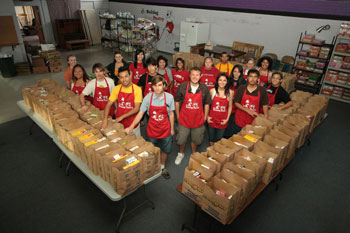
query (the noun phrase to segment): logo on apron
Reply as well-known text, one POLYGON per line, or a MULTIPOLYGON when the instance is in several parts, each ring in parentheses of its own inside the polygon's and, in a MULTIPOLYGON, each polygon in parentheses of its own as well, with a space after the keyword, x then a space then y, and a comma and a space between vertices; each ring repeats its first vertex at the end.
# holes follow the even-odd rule
POLYGON ((218 112, 226 112, 226 107, 224 106, 220 106, 220 102, 216 102, 215 105, 216 105, 213 109, 213 111, 218 112))
POLYGON ((192 104, 192 100, 190 97, 188 100, 188 104, 186 104, 186 108, 191 109, 199 109, 198 103, 197 102, 193 103, 192 104))

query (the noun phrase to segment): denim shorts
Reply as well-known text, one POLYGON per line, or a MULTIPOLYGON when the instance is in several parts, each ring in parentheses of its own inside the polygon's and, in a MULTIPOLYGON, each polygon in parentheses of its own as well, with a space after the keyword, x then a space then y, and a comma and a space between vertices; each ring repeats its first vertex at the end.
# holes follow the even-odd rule
POLYGON ((149 141, 155 146, 159 147, 161 151, 167 153, 168 155, 171 151, 172 147, 172 137, 171 133, 168 137, 159 139, 155 139, 153 138, 147 137, 148 141, 149 141))

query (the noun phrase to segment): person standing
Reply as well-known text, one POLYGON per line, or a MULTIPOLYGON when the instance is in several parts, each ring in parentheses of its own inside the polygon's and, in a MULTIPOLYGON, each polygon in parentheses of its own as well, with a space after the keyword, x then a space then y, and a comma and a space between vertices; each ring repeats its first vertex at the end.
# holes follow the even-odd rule
POLYGON ((68 89, 71 89, 72 80, 73 72, 72 74, 73 67, 77 64, 76 57, 73 55, 68 55, 67 59, 67 63, 68 65, 65 71, 64 72, 64 80, 68 89))
POLYGON ((189 73, 185 68, 185 63, 184 59, 180 58, 177 58, 175 64, 176 64, 176 68, 172 69, 173 81, 172 92, 175 97, 178 88, 180 84, 184 82, 189 81, 189 73))
POLYGON ((228 61, 229 58, 227 52, 222 52, 220 57, 220 61, 216 66, 216 67, 220 72, 224 72, 225 73, 229 76, 233 68, 233 65, 229 62, 228 61))
POLYGON ((257 63, 259 74, 260 74, 258 84, 261 86, 265 86, 266 83, 270 82, 271 74, 272 69, 273 61, 270 57, 266 56, 264 56, 260 58, 257 63))
POLYGON ((175 161, 176 166, 180 164, 184 156, 184 152, 188 136, 191 135, 191 145, 192 153, 196 153, 198 145, 202 144, 204 136, 205 130, 204 122, 207 120, 209 109, 209 105, 211 104, 211 100, 209 91, 208 87, 204 84, 199 82, 201 77, 201 73, 200 68, 196 67, 190 68, 190 81, 185 82, 180 85, 176 93, 175 100, 175 106, 176 114, 178 122, 178 132, 176 136, 177 144, 180 146, 179 151, 175 161))
POLYGON ((282 109, 290 108, 293 104, 290 97, 288 93, 281 85, 283 78, 283 74, 279 72, 273 72, 271 78, 271 83, 269 83, 265 85, 269 100, 269 105, 270 107, 276 104, 285 103, 278 108, 282 109))
MULTIPOLYGON (((120 67, 118 71, 118 75, 120 84, 115 87, 110 95, 109 100, 105 108, 104 113, 104 118, 102 128, 106 128, 108 123, 108 116, 111 108, 116 102, 116 122, 123 124, 124 128, 129 127, 135 118, 140 109, 142 101, 142 91, 140 87, 132 83, 132 79, 129 71, 127 67, 120 67)), ((141 136, 140 128, 139 124, 134 126, 133 133, 138 136, 141 136)))
POLYGON ((167 83, 167 86, 165 90, 170 93, 171 93, 173 82, 173 78, 172 74, 171 69, 167 67, 168 65, 168 61, 164 56, 160 55, 157 59, 157 64, 158 66, 156 72, 160 75, 164 77, 167 83))
POLYGON ((124 67, 124 66, 128 67, 128 64, 124 61, 123 56, 120 51, 115 51, 114 54, 114 61, 107 66, 106 71, 105 69, 106 74, 108 74, 110 78, 114 80, 115 85, 117 85, 119 80, 118 77, 118 70, 120 67, 124 67))
POLYGON ((268 116, 268 96, 265 88, 258 85, 259 72, 255 69, 248 70, 248 83, 239 87, 235 95, 234 100, 236 108, 237 108, 235 116, 235 123, 239 129, 238 131, 246 125, 251 124, 256 116, 261 113, 260 110, 261 108, 265 118, 269 117, 268 116))
POLYGON ((243 75, 245 80, 247 79, 248 73, 249 70, 254 68, 255 65, 254 58, 249 58, 246 64, 246 68, 244 69, 244 73, 243 75))
POLYGON ((138 49, 137 51, 136 49, 135 55, 134 62, 129 66, 130 74, 132 78, 132 82, 137 85, 137 84, 139 80, 142 75, 146 74, 147 70, 147 68, 145 60, 146 60, 144 51, 142 49, 138 49))
POLYGON ((151 57, 146 60, 147 72, 147 73, 141 76, 137 84, 137 85, 141 87, 143 91, 143 96, 145 97, 148 93, 152 92, 152 80, 155 75, 157 75, 156 68, 157 70, 157 64, 155 59, 151 57))
POLYGON ((219 71, 214 65, 212 57, 206 57, 204 60, 204 64, 201 68, 201 72, 202 74, 200 81, 202 83, 203 83, 207 85, 209 90, 210 90, 215 87, 216 82, 218 74, 220 73, 219 71))
POLYGON ((153 92, 149 93, 145 97, 143 101, 139 112, 129 127, 125 129, 125 133, 130 133, 134 129, 135 125, 139 124, 145 112, 147 112, 149 116, 149 120, 147 126, 146 133, 147 131, 147 140, 148 140, 161 149, 161 162, 162 174, 164 178, 169 179, 170 175, 166 168, 166 164, 167 156, 171 151, 172 145, 172 137, 175 133, 174 126, 174 111, 175 109, 173 96, 169 93, 165 92, 166 84, 167 86, 165 79, 159 75, 155 75, 152 80, 152 84, 153 92))
POLYGON ((233 91, 230 90, 229 80, 226 73, 220 73, 217 77, 216 83, 215 87, 210 90, 210 95, 212 99, 212 102, 207 121, 208 123, 208 132, 210 145, 213 145, 214 142, 221 140, 224 135, 226 129, 231 115, 233 99, 233 91))
MULTIPOLYGON (((105 69, 103 65, 101 63, 97 63, 93 65, 92 72, 96 75, 96 79, 89 82, 86 86, 83 91, 80 95, 80 100, 82 107, 83 111, 87 111, 88 107, 85 103, 85 96, 92 96, 93 98, 93 105, 103 111, 108 101, 110 94, 114 88, 114 82, 111 78, 105 77, 104 73, 105 69)), ((109 113, 112 117, 114 116, 115 112, 115 111, 114 107, 112 107, 109 113)))

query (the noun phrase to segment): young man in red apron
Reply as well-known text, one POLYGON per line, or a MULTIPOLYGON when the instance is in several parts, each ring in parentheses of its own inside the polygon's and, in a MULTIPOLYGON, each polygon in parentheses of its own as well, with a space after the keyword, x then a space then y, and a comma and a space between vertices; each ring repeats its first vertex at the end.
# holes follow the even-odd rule
POLYGON ((292 106, 292 102, 288 93, 281 85, 283 78, 283 77, 282 73, 278 72, 273 72, 271 78, 271 83, 269 83, 265 85, 269 100, 269 107, 273 106, 275 104, 280 104, 279 109, 284 109, 288 108, 292 106), (280 105, 281 103, 285 103, 282 105, 280 105))
POLYGON ((227 53, 226 52, 222 52, 220 57, 220 61, 216 66, 216 68, 221 72, 219 73, 223 72, 227 74, 228 76, 230 75, 233 68, 233 65, 229 62, 228 61, 229 58, 227 53))
POLYGON ((155 75, 152 80, 152 86, 153 90, 152 94, 146 96, 143 101, 139 112, 129 127, 125 129, 125 133, 130 133, 133 129, 139 123, 143 116, 146 111, 149 115, 149 120, 147 126, 146 133, 147 131, 147 140, 148 140, 161 149, 161 163, 162 173, 165 179, 169 179, 170 175, 165 167, 167 158, 167 154, 171 153, 172 141, 172 137, 175 133, 174 126, 174 111, 175 109, 173 96, 171 94, 164 91, 167 85, 165 79, 159 75, 155 75))
MULTIPOLYGON (((88 107, 85 103, 85 96, 89 96, 89 95, 93 96, 93 105, 100 109, 100 110, 104 110, 104 109, 107 104, 110 94, 112 91, 114 87, 114 82, 113 80, 109 78, 104 76, 104 71, 105 69, 103 65, 99 63, 97 63, 93 65, 93 69, 92 70, 96 77, 96 79, 91 81, 88 83, 83 91, 80 96, 80 103, 81 101, 83 111, 87 111, 88 107)), ((114 106, 109 110, 109 115, 113 117, 115 113, 115 111, 114 106)))
POLYGON ((248 83, 239 87, 235 96, 234 100, 236 108, 237 108, 235 118, 235 122, 238 128, 242 128, 246 125, 252 123, 254 119, 258 114, 263 113, 265 118, 267 118, 268 106, 268 96, 265 88, 258 85, 259 72, 255 69, 251 69, 248 73, 248 77, 247 79, 248 83), (259 110, 262 109, 262 112, 259 110))
POLYGON ((191 135, 191 145, 192 153, 196 153, 198 145, 202 144, 205 131, 204 123, 207 119, 209 110, 209 106, 211 103, 211 99, 208 88, 205 84, 199 82, 201 75, 201 70, 197 67, 193 67, 190 71, 190 81, 182 83, 179 87, 176 94, 175 99, 175 106, 178 123, 178 131, 176 137, 177 143, 180 147, 179 152, 175 161, 176 166, 180 164, 184 156, 184 152, 188 136, 191 135))
MULTIPOLYGON (((140 108, 142 101, 142 91, 140 87, 132 83, 132 79, 129 71, 127 67, 121 67, 118 71, 118 77, 121 84, 117 85, 113 90, 109 98, 109 100, 105 108, 104 114, 104 118, 102 128, 106 128, 108 123, 108 114, 111 107, 116 103, 117 108, 116 113, 116 122, 122 123, 125 128, 129 127, 135 118, 140 108)), ((137 123, 134 128, 133 133, 138 136, 141 136, 140 127, 137 123)))
POLYGON ((152 92, 152 79, 156 74, 157 76, 156 68, 157 70, 157 64, 155 59, 151 57, 146 60, 147 72, 147 73, 141 76, 137 84, 137 85, 141 87, 143 91, 143 96, 145 97, 148 93, 152 92))
POLYGON ((206 57, 204 60, 204 66, 201 67, 201 73, 202 73, 200 82, 205 84, 207 85, 209 90, 210 90, 215 87, 217 77, 219 73, 220 73, 218 69, 214 66, 212 57, 206 57))

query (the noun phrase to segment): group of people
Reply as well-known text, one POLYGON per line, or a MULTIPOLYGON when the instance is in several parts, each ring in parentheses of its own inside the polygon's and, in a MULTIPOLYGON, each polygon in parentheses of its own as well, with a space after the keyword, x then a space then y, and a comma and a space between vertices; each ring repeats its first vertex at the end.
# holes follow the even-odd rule
POLYGON ((281 85, 283 77, 282 72, 271 72, 272 60, 268 57, 260 58, 255 69, 254 59, 248 60, 246 70, 240 65, 232 65, 229 61, 226 53, 221 54, 219 63, 215 66, 211 57, 205 57, 203 67, 196 67, 186 70, 184 58, 177 58, 174 69, 168 68, 168 60, 161 55, 156 59, 151 57, 146 60, 143 50, 137 50, 134 62, 129 65, 125 62, 120 52, 115 52, 114 61, 105 68, 101 63, 93 64, 92 71, 97 78, 89 82, 87 74, 83 66, 77 64, 74 55, 67 58, 68 66, 64 76, 67 87, 79 95, 83 110, 87 110, 87 100, 104 112, 104 117, 102 128, 106 128, 108 123, 108 117, 111 116, 124 125, 125 132, 141 135, 140 126, 142 120, 147 121, 146 128, 146 139, 161 149, 161 161, 162 173, 165 178, 170 178, 169 173, 165 167, 168 154, 172 151, 172 139, 175 134, 176 141, 179 146, 179 150, 174 164, 179 165, 184 157, 185 146, 189 135, 192 153, 197 152, 197 146, 202 145, 207 127, 210 145, 224 137, 228 138, 237 133, 246 125, 251 123, 258 114, 263 114, 267 119, 269 106, 280 104, 281 109, 290 107, 292 103, 288 93, 281 85))

